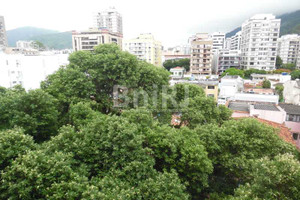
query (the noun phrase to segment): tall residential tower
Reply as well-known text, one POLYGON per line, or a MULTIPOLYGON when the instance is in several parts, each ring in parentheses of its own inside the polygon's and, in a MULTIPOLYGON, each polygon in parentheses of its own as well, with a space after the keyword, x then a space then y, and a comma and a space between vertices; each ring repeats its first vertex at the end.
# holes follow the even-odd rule
POLYGON ((282 36, 279 40, 278 47, 278 55, 282 60, 284 64, 291 63, 296 64, 297 62, 298 54, 300 49, 299 44, 300 46, 300 36, 296 34, 289 34, 291 35, 286 35, 282 36))
POLYGON ((120 13, 113 7, 103 11, 96 14, 95 18, 96 27, 99 29, 106 29, 115 34, 123 34, 123 30, 122 17, 120 13))
POLYGON ((212 73, 212 66, 213 52, 212 54, 213 41, 209 36, 207 33, 199 33, 197 34, 191 38, 191 53, 190 70, 192 74, 197 75, 211 75, 212 73))
POLYGON ((275 69, 275 65, 277 53, 277 47, 280 28, 281 19, 276 19, 274 15, 270 14, 259 14, 253 16, 242 24, 241 39, 241 54, 242 58, 241 63, 241 67, 244 69, 256 69, 270 71, 275 69))

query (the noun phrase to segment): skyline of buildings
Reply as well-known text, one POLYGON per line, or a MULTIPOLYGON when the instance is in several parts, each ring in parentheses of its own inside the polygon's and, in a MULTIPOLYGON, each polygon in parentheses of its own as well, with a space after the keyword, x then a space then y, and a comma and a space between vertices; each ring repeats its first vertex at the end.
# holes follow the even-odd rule
MULTIPOLYGON (((132 39, 123 40, 123 22, 122 15, 113 6, 95 14, 95 27, 89 29, 84 31, 72 31, 72 45, 74 51, 85 50, 92 51, 94 47, 100 44, 116 43, 123 50, 128 51, 138 57, 138 59, 146 61, 157 66, 162 66, 162 63, 167 60, 177 60, 186 58, 190 58, 191 73, 196 74, 219 74, 231 67, 242 69, 251 69, 251 68, 269 71, 276 69, 275 66, 277 54, 282 56, 283 63, 293 63, 300 68, 300 64, 299 41, 291 41, 287 40, 292 36, 283 36, 279 39, 280 24, 280 20, 271 14, 257 14, 246 20, 242 25, 241 31, 239 31, 232 36, 226 38, 226 34, 222 32, 214 32, 201 39, 203 43, 204 39, 207 43, 205 54, 201 56, 203 45, 195 46, 196 40, 201 40, 197 37, 198 33, 193 36, 188 38, 188 43, 183 45, 178 45, 170 48, 164 49, 161 42, 156 41, 151 33, 141 33, 139 37, 132 39), (153 45, 149 45, 144 40, 152 41, 153 45), (210 42, 212 42, 210 49, 207 49, 210 42), (288 48, 285 41, 289 41, 288 48), (133 40, 141 40, 141 42, 133 40), (291 43, 295 43, 294 47, 291 43)), ((30 41, 17 41, 17 48, 22 49, 30 49, 30 41)))

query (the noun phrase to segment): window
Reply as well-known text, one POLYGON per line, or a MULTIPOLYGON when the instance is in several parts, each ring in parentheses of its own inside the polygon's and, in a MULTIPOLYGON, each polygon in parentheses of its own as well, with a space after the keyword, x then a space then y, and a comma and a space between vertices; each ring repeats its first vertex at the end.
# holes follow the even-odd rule
POLYGON ((293 133, 293 138, 294 140, 298 140, 298 135, 300 134, 296 133, 293 133))
POLYGON ((208 89, 215 89, 215 86, 208 86, 208 89))
POLYGON ((209 94, 206 96, 210 97, 214 97, 214 94, 209 94))

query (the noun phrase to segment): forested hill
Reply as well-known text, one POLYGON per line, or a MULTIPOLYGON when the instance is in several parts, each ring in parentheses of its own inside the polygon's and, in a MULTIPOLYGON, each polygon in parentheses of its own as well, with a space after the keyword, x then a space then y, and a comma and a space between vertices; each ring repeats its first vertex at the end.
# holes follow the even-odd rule
MULTIPOLYGON (((279 16, 277 17, 282 20, 281 21, 280 35, 291 34, 300 34, 300 10, 298 10, 294 12, 288 13, 279 16)), ((226 38, 234 35, 239 31, 241 30, 241 27, 239 27, 226 34, 226 38)))
POLYGON ((39 28, 33 27, 22 27, 10 30, 7 31, 8 45, 15 48, 17 40, 21 40, 30 41, 30 40, 42 42, 45 46, 51 49, 63 49, 72 48, 72 36, 71 32, 61 32, 53 30, 39 28))

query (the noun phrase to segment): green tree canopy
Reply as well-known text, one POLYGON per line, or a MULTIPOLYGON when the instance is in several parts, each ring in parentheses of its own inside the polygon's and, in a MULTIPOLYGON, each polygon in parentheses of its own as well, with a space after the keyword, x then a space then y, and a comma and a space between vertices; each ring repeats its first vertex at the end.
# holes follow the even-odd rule
POLYGON ((271 88, 271 82, 270 81, 265 79, 262 83, 262 87, 265 88, 271 88))
POLYGON ((14 88, 9 90, 3 95, 1 95, 0 100, 0 105, 2 108, 0 112, 2 118, 0 127, 8 128, 12 128, 15 126, 19 126, 24 128, 26 134, 32 135, 35 141, 40 142, 44 141, 48 139, 52 136, 56 134, 58 126, 58 112, 57 103, 56 99, 47 93, 39 89, 27 92, 20 88, 14 88))
POLYGON ((237 75, 243 78, 244 76, 244 71, 239 69, 234 68, 230 68, 226 70, 222 73, 221 77, 222 76, 223 78, 223 76, 228 75, 237 75))
POLYGON ((190 67, 190 59, 186 58, 185 59, 173 60, 168 60, 163 63, 164 68, 168 70, 169 72, 171 68, 178 67, 178 66, 181 67, 185 68, 186 71, 189 71, 190 67))
POLYGON ((282 66, 283 62, 281 58, 279 58, 281 57, 277 55, 276 60, 276 64, 275 65, 278 70, 281 66, 282 66))
POLYGON ((285 199, 289 200, 300 199, 300 184, 300 162, 293 155, 289 154, 280 154, 271 159, 266 157, 256 160, 253 165, 253 174, 252 172, 253 179, 248 183, 239 187, 235 192, 234 199, 244 200, 261 199, 285 199))
POLYGON ((291 76, 292 80, 299 79, 300 79, 300 70, 296 70, 292 72, 291 71, 291 76))
POLYGON ((266 74, 268 73, 264 70, 252 69, 248 69, 250 70, 245 70, 244 73, 245 74, 244 78, 249 79, 251 78, 251 74, 266 74))

